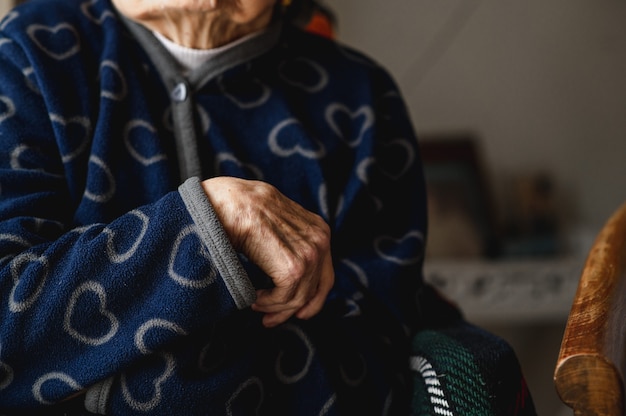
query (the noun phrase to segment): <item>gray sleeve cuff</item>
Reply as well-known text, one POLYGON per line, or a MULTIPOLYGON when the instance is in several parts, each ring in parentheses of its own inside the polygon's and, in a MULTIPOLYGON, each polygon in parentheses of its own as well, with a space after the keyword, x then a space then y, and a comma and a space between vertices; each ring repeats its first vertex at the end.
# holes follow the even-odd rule
POLYGON ((217 270, 224 282, 236 305, 239 309, 243 309, 254 303, 256 296, 255 289, 251 282, 227 236, 197 177, 192 177, 179 186, 178 190, 189 213, 198 229, 199 235, 206 246, 217 270))
POLYGON ((114 379, 111 377, 94 385, 87 390, 85 397, 85 409, 90 412, 99 415, 106 415, 106 405, 107 405, 111 387, 114 379))

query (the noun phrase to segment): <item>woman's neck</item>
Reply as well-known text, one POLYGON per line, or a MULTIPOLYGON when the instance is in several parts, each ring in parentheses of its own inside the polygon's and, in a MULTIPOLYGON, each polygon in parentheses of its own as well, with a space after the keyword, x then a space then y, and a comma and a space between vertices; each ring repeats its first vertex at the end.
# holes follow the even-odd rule
POLYGON ((158 32, 171 41, 188 48, 199 49, 211 49, 225 45, 252 33, 257 32, 268 26, 271 22, 274 10, 272 3, 268 2, 268 6, 260 8, 252 13, 235 5, 219 6, 227 2, 220 3, 214 8, 205 6, 201 9, 195 10, 173 7, 141 9, 133 0, 112 0, 120 13, 153 31, 158 32))
POLYGON ((150 29, 158 32, 172 41, 182 46, 195 49, 211 49, 226 45, 247 35, 259 31, 268 26, 271 20, 272 14, 263 15, 250 22, 240 23, 231 20, 227 13, 221 13, 217 11, 214 15, 205 17, 197 16, 173 18, 169 17, 142 23, 150 29))

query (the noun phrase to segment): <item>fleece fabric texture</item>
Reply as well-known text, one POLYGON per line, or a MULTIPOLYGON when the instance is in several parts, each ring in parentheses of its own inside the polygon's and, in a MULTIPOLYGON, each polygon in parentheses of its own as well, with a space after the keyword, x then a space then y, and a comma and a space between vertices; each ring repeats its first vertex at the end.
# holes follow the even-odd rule
POLYGON ((187 75, 172 75, 170 59, 122 19, 108 0, 30 0, 7 15, 0 26, 0 414, 94 413, 118 415, 306 415, 407 414, 411 401, 409 360, 412 335, 421 323, 417 302, 426 229, 425 192, 416 139, 399 92, 386 71, 367 58, 339 44, 280 24, 187 75), (250 310, 256 288, 267 287, 268 278, 231 247, 201 188, 199 181, 219 174, 269 182, 304 207, 321 215, 331 227, 336 283, 321 314, 306 322, 294 319, 272 330, 262 327, 259 315, 250 310))

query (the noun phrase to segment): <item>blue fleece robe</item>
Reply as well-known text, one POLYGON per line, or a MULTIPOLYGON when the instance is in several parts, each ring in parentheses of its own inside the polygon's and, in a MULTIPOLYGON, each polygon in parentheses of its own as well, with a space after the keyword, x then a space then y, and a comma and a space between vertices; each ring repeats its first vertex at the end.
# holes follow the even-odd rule
POLYGON ((8 14, 0 25, 0 413, 51 413, 72 397, 92 413, 122 415, 304 415, 407 414, 410 396, 408 362, 410 338, 421 322, 416 297, 420 287, 425 228, 425 193, 416 140, 399 92, 386 71, 362 55, 339 44, 278 23, 185 76, 145 30, 119 17, 109 0, 31 0, 8 14), (322 216, 330 225, 336 282, 321 313, 309 321, 293 319, 274 329, 263 328, 258 314, 250 310, 257 288, 268 286, 268 278, 232 248, 199 182, 218 174, 270 182, 291 199, 322 216))

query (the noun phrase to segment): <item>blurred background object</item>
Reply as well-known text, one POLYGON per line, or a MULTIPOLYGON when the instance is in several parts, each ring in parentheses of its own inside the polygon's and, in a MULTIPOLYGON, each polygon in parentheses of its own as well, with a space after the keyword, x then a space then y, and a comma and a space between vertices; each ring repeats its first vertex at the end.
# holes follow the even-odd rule
POLYGON ((453 258, 457 259, 494 258, 499 255, 499 247, 490 186, 485 175, 479 140, 471 133, 460 132, 443 135, 420 136, 420 151, 424 167, 428 196, 429 228, 426 259, 453 258))
POLYGON ((331 39, 335 37, 336 25, 336 18, 331 8, 330 8, 320 0, 283 0, 283 4, 286 8, 287 12, 290 16, 291 20, 297 25, 312 33, 331 39))

